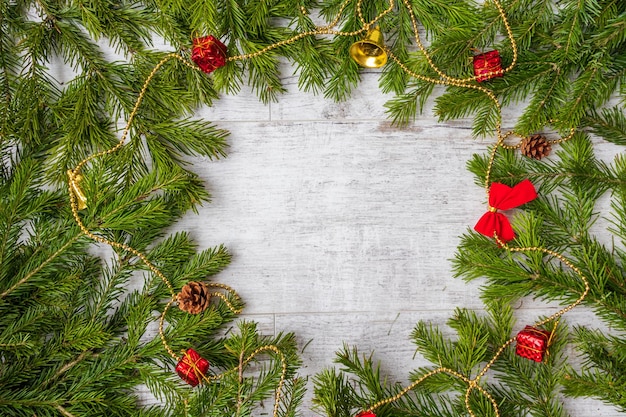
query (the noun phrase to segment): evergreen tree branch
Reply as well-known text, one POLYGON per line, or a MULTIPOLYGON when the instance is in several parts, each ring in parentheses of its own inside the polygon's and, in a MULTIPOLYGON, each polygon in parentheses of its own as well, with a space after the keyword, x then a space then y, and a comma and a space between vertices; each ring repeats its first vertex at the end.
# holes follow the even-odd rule
POLYGON ((608 109, 604 109, 600 112, 596 110, 587 113, 583 120, 583 123, 591 128, 593 133, 605 139, 606 140, 622 146, 626 145, 626 117, 622 109, 618 106, 613 107, 608 109))
POLYGON ((27 282, 35 275, 45 268, 49 264, 71 247, 81 236, 83 234, 77 234, 76 236, 67 242, 56 251, 43 260, 39 265, 10 287, 2 293, 0 295, 0 299, 5 298, 14 291, 21 286, 27 282))

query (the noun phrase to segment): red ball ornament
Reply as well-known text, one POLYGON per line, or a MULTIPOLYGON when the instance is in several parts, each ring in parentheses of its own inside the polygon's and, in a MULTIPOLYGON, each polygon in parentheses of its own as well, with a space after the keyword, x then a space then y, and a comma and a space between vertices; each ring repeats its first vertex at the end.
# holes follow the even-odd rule
POLYGON ((213 36, 209 35, 204 37, 194 39, 193 44, 191 58, 196 65, 205 73, 210 73, 226 64, 227 56, 227 47, 221 42, 213 36))
POLYGON ((548 331, 535 328, 531 326, 527 326, 521 331, 520 331, 516 337, 517 344, 516 349, 516 354, 522 357, 538 362, 542 362, 547 350, 552 333, 548 331))
POLYGON ((485 81, 497 77, 502 77, 504 73, 501 66, 501 59, 498 50, 494 50, 488 52, 473 56, 474 73, 476 77, 476 81, 479 82, 485 81))
POLYGON ((376 417, 375 413, 374 413, 370 411, 364 411, 356 415, 356 417, 376 417))
POLYGON ((203 358, 193 349, 189 348, 176 366, 176 371, 181 378, 190 385, 194 387, 198 385, 208 370, 209 368, 209 362, 203 358))

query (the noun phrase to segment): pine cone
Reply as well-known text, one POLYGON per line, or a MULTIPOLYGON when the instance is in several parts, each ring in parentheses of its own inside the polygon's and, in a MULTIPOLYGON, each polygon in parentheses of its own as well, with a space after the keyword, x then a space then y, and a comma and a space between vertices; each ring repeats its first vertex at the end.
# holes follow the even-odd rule
POLYGON ((520 149, 522 154, 527 157, 532 158, 539 160, 546 156, 550 155, 551 149, 551 145, 547 139, 543 136, 539 134, 535 134, 525 138, 521 143, 520 149))
POLYGON ((207 285, 201 282, 190 281, 185 285, 177 296, 177 301, 180 309, 191 314, 198 314, 204 311, 208 307, 211 296, 207 285))

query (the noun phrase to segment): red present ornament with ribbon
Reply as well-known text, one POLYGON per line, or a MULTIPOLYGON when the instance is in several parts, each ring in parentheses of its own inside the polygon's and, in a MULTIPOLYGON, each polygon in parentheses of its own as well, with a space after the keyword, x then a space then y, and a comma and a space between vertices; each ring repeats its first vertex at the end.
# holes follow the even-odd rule
POLYGON ((192 61, 205 73, 210 73, 226 64, 227 58, 227 47, 221 42, 213 36, 209 35, 204 37, 194 39, 191 56, 192 61))
POLYGON ((492 237, 496 236, 503 241, 509 241, 515 238, 515 234, 507 217, 497 210, 506 210, 514 208, 533 200, 538 196, 532 183, 527 179, 512 187, 499 183, 492 183, 489 192, 489 210, 479 220, 474 228, 478 232, 487 236, 492 237))
POLYGON ((209 368, 209 362, 203 358, 193 349, 189 348, 178 363, 176 367, 176 371, 181 378, 190 385, 194 387, 198 385, 205 375, 209 368))
POLYGON ((517 343, 516 348, 516 354, 522 357, 538 362, 542 362, 545 354, 547 353, 552 333, 548 331, 535 328, 531 326, 526 326, 523 330, 519 332, 516 338, 517 343))
POLYGON ((476 81, 479 82, 485 81, 497 77, 503 77, 504 73, 501 66, 501 59, 498 50, 494 50, 488 52, 476 55, 473 58, 474 73, 476 77, 476 81))

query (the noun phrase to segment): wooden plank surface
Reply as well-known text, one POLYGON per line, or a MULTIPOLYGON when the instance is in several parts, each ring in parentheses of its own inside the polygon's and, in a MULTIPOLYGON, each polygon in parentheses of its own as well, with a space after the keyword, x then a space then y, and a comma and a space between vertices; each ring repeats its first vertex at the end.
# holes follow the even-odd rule
MULTIPOLYGON (((289 91, 276 103, 261 105, 248 89, 233 97, 224 97, 213 108, 199 110, 198 117, 204 117, 231 131, 229 157, 218 161, 195 159, 193 169, 205 179, 214 199, 201 209, 197 215, 187 215, 175 229, 190 231, 203 248, 224 243, 234 255, 232 264, 217 278, 236 288, 246 302, 244 318, 261 321, 264 332, 293 331, 298 335, 303 351, 303 376, 310 376, 333 364, 333 353, 345 343, 358 345, 364 353, 373 350, 391 379, 406 382, 408 370, 425 364, 408 339, 417 320, 427 320, 442 327, 457 306, 480 310, 479 281, 468 284, 452 276, 450 262, 462 233, 471 228, 485 210, 486 195, 465 167, 473 153, 483 153, 494 138, 479 140, 471 137, 471 119, 440 123, 432 114, 432 105, 407 128, 393 128, 385 116, 383 104, 387 98, 378 91, 376 72, 364 72, 362 83, 348 102, 338 103, 297 90, 295 77, 284 77, 289 91)), ((574 416, 619 416, 619 412, 594 400, 567 400, 566 408, 574 416)), ((553 313, 558 307, 524 299, 516 313, 522 323, 553 313)), ((580 307, 566 317, 570 324, 599 325, 591 312, 580 307)), ((596 153, 608 161, 620 150, 598 139, 596 153)), ((508 108, 504 110, 505 129, 511 127, 521 108, 508 108)), ((310 416, 310 389, 302 415, 310 416)), ((600 211, 608 214, 608 199, 604 199, 600 211)))

